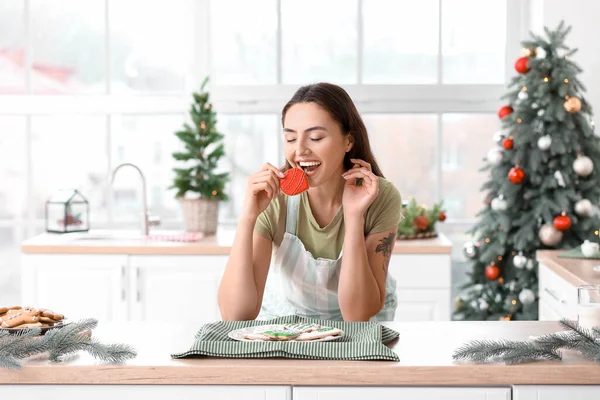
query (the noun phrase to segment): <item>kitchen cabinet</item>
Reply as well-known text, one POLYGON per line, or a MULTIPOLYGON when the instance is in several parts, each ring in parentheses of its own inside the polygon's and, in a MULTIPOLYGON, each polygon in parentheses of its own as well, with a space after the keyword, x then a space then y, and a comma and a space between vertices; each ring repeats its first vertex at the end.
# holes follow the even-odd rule
POLYGON ((399 301, 394 320, 397 321, 451 321, 451 254, 392 254, 388 272, 397 280, 396 293, 399 301))
POLYGON ((220 319, 216 296, 218 285, 225 268, 227 257, 218 255, 206 256, 184 255, 178 256, 79 255, 32 254, 23 257, 22 304, 50 308, 73 319, 92 317, 104 321, 155 321, 163 323, 175 322, 198 327, 202 324, 220 319))
POLYGON ((400 399, 405 400, 511 400, 511 391, 509 387, 503 388, 497 388, 441 387, 437 388, 431 387, 293 387, 293 400, 300 400, 327 399, 363 400, 366 398, 371 398, 379 400, 396 400, 400 399))
POLYGON ((517 385, 513 387, 513 400, 561 400, 565 399, 574 400, 596 400, 600 398, 600 385, 539 385, 525 386, 517 385))
POLYGON ((217 301, 217 290, 226 266, 227 257, 215 255, 197 256, 152 256, 134 255, 129 257, 129 300, 131 320, 147 321, 151 320, 175 322, 198 327, 205 323, 220 320, 220 313, 217 301))
POLYGON ((185 400, 208 399, 231 400, 292 400, 290 387, 282 386, 249 386, 245 385, 235 386, 216 385, 212 386, 194 385, 13 385, 2 385, 2 398, 38 399, 51 400, 78 400, 84 398, 88 400, 124 400, 134 397, 150 400, 178 399, 185 400))
MULTIPOLYGON (((228 255, 108 255, 86 254, 24 254, 23 259, 22 304, 29 304, 56 310, 72 318, 92 317, 108 321, 144 321, 151 320, 183 323, 195 326, 220 319, 217 301, 217 290, 227 262, 228 255)), ((389 270, 397 281, 397 294, 399 303, 394 321, 411 321, 450 320, 450 255, 392 255, 389 270)))
POLYGON ((539 266, 539 320, 558 320, 565 318, 572 320, 577 320, 577 288, 540 261, 539 266))
POLYGON ((127 321, 126 296, 126 278, 128 258, 126 255, 57 255, 53 254, 43 255, 33 254, 23 257, 21 282, 22 298, 21 305, 29 305, 48 308, 65 315, 72 320, 83 318, 95 318, 99 320, 114 321, 127 321))

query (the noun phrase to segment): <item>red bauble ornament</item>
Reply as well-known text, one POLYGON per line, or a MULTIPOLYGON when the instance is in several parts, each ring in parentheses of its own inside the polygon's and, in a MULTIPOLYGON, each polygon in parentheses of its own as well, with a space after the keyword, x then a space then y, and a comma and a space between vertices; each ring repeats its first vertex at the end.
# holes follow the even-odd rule
POLYGON ((566 231, 570 229, 571 225, 571 219, 563 213, 564 214, 556 217, 555 216, 554 222, 554 226, 557 230, 562 231, 566 231))
POLYGON ((499 277, 500 273, 500 268, 493 264, 489 264, 485 269, 485 273, 486 277, 490 280, 495 280, 499 277))
POLYGON ((444 212, 441 212, 438 214, 438 218, 440 222, 441 222, 445 221, 446 217, 445 213, 444 212))
POLYGON ((514 66, 517 72, 522 73, 522 74, 527 73, 531 69, 528 65, 529 58, 527 57, 522 57, 518 59, 517 59, 514 66))
POLYGON ((498 111, 498 115, 500 119, 501 119, 512 113, 514 111, 512 107, 508 105, 504 105, 506 106, 502 106, 498 111))
POLYGON ((509 172, 508 177, 510 181, 514 184, 519 184, 523 182, 525 178, 525 172, 521 169, 518 167, 513 167, 509 172))
POLYGON ((513 137, 511 137, 503 140, 502 144, 504 148, 504 149, 509 150, 513 148, 514 142, 512 138, 513 137))
POLYGON ((422 232, 426 230, 431 222, 425 216, 421 215, 416 217, 413 221, 413 224, 418 232, 422 232))

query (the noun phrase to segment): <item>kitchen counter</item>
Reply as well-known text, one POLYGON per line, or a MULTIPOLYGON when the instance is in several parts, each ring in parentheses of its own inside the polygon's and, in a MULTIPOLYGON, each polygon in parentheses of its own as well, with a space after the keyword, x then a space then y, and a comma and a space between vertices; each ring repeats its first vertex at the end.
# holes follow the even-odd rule
POLYGON ((159 326, 149 323, 100 323, 93 335, 105 343, 129 343, 138 350, 138 357, 121 365, 103 364, 82 352, 75 358, 60 364, 51 364, 44 357, 27 361, 19 372, 0 368, 0 385, 46 384, 177 385, 273 385, 376 386, 383 385, 406 386, 473 386, 528 385, 575 385, 600 384, 600 365, 584 360, 574 353, 563 353, 563 361, 539 362, 510 366, 499 364, 482 365, 454 362, 451 357, 457 347, 471 339, 498 338, 525 340, 530 335, 538 335, 562 330, 558 322, 517 321, 456 322, 388 322, 384 324, 400 332, 400 339, 389 345, 399 354, 400 362, 378 361, 328 361, 269 359, 229 359, 221 358, 171 359, 169 354, 187 350, 192 343, 195 331, 177 325, 159 326))
MULTIPOLYGON (((193 242, 158 241, 135 237, 136 233, 111 236, 110 231, 91 231, 87 233, 58 234, 44 233, 24 241, 21 246, 22 253, 27 254, 119 254, 142 255, 229 255, 234 236, 234 231, 228 231, 193 242)), ((452 245, 449 239, 441 233, 436 238, 417 240, 400 240, 396 243, 392 254, 450 254, 452 245)))
POLYGON ((545 265, 573 286, 584 285, 600 285, 600 273, 593 270, 593 267, 600 265, 600 259, 583 259, 563 258, 557 257, 568 250, 540 250, 536 252, 536 259, 545 265))

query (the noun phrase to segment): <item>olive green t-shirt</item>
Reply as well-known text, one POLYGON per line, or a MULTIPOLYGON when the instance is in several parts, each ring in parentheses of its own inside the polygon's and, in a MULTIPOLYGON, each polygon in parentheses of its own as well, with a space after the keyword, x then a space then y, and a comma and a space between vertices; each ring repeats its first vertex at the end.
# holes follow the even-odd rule
MULTIPOLYGON (((345 228, 343 218, 343 209, 341 205, 337 211, 332 221, 325 227, 320 227, 312 213, 306 191, 301 194, 298 213, 298 222, 296 235, 315 259, 318 258, 337 259, 343 246, 345 228)), ((367 210, 365 216, 364 232, 365 236, 385 231, 397 227, 399 222, 404 218, 401 213, 401 197, 399 192, 393 184, 383 178, 379 178, 379 193, 377 197, 367 210)), ((255 226, 255 231, 273 242, 279 248, 284 236, 287 210, 287 195, 281 193, 272 201, 264 212, 260 214, 255 226)))

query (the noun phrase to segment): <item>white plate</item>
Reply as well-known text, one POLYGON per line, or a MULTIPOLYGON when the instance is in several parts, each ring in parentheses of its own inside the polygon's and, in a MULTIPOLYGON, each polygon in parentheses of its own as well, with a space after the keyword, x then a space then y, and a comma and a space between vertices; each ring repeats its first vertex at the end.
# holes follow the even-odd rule
MULTIPOLYGON (((261 333, 268 330, 279 330, 283 329, 284 325, 274 324, 270 325, 264 325, 252 327, 243 328, 232 331, 227 334, 232 339, 239 341, 252 342, 260 342, 261 340, 246 339, 243 335, 250 333, 261 333)), ((303 341, 304 342, 316 342, 329 341, 336 340, 344 336, 344 331, 339 335, 326 337, 318 339, 303 341)), ((297 340, 289 340, 291 341, 298 342, 297 340)))

